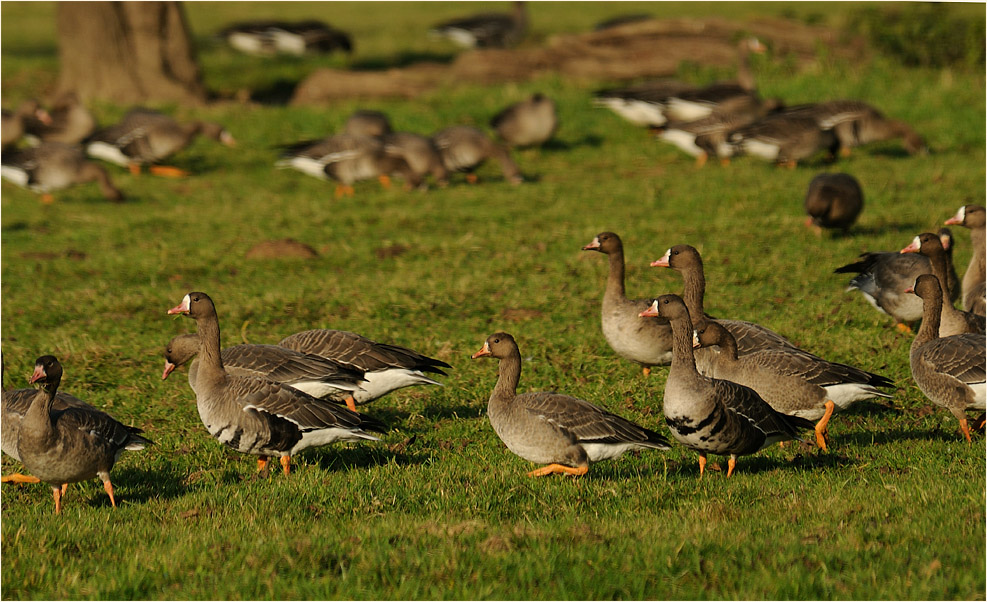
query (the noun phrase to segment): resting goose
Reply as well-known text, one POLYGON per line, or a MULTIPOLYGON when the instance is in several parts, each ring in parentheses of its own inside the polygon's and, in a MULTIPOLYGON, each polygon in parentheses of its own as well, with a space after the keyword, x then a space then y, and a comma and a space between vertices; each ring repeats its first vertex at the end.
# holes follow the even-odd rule
POLYGON ((827 102, 795 106, 785 110, 789 114, 808 117, 816 121, 820 128, 833 131, 838 141, 840 154, 848 157, 852 148, 865 144, 898 138, 902 138, 906 150, 911 154, 928 154, 928 149, 923 139, 909 126, 902 121, 889 119, 871 105, 858 100, 836 100, 827 102))
POLYGON ((51 486, 55 503, 55 514, 60 514, 63 485, 93 478, 99 476, 115 509, 114 491, 110 479, 110 471, 121 453, 126 450, 140 450, 153 442, 137 434, 142 430, 121 424, 105 413, 82 407, 69 407, 60 410, 54 408, 56 394, 62 375, 62 367, 55 357, 49 355, 38 358, 30 383, 40 383, 40 388, 33 398, 21 421, 17 449, 21 461, 30 473, 51 486))
MULTIPOLYGON (((265 379, 285 384, 318 398, 343 403, 355 411, 352 397, 363 381, 363 372, 322 357, 298 352, 276 345, 243 344, 222 349, 221 359, 225 369, 232 375, 265 379)), ((200 350, 199 334, 185 334, 174 337, 167 345, 165 351, 166 364, 161 379, 166 379, 176 368, 190 361, 200 350)), ((189 369, 189 383, 194 392, 198 369, 198 362, 194 360, 189 369)))
MULTIPOLYGON (((948 281, 948 262, 945 250, 938 235, 930 233, 922 233, 914 238, 911 244, 902 249, 900 253, 919 253, 930 260, 931 272, 939 282, 948 281)), ((970 312, 957 310, 951 303, 943 303, 940 318, 939 337, 945 337, 964 333, 985 334, 985 317, 970 312)))
MULTIPOLYGON (((323 180, 331 179, 338 182, 335 192, 336 198, 355 194, 353 183, 362 180, 379 178, 393 172, 401 173, 407 181, 414 181, 414 177, 405 161, 402 158, 384 153, 384 144, 380 138, 345 134, 339 134, 317 141, 304 141, 287 146, 282 155, 282 159, 274 164, 279 168, 290 168, 323 180)), ((387 186, 386 180, 381 180, 382 184, 387 186)))
POLYGON ((489 157, 498 161, 506 180, 513 184, 520 184, 523 179, 517 166, 511 158, 507 149, 496 143, 476 128, 468 126, 453 126, 439 131, 432 136, 432 140, 439 151, 446 169, 453 172, 467 172, 467 181, 476 182, 476 177, 472 172, 485 162, 489 157))
POLYGON ((400 388, 418 385, 442 385, 424 374, 429 373, 445 375, 443 368, 452 368, 448 363, 424 355, 404 347, 377 342, 352 332, 324 329, 314 329, 293 334, 281 340, 278 345, 295 351, 323 357, 364 372, 365 382, 361 382, 361 390, 355 391, 353 397, 357 404, 368 403, 400 388))
POLYGON ((103 167, 86 159, 81 147, 57 142, 44 142, 38 146, 20 149, 4 154, 0 168, 0 176, 16 185, 27 188, 42 195, 42 202, 47 204, 53 201, 52 192, 95 181, 104 197, 112 202, 119 202, 124 200, 122 193, 114 186, 103 167))
POLYGON ((813 423, 805 418, 783 414, 774 409, 751 388, 730 381, 707 377, 698 372, 693 353, 693 323, 685 303, 676 295, 661 295, 641 316, 660 316, 670 321, 673 333, 673 359, 664 390, 663 411, 667 423, 674 437, 681 443, 699 454, 700 478, 704 472, 707 453, 730 455, 727 476, 732 476, 738 456, 752 454, 776 442, 797 439, 799 430, 813 428, 813 423))
POLYGON ((484 13, 450 20, 440 23, 429 30, 429 36, 446 38, 463 47, 470 48, 502 48, 516 45, 523 39, 527 31, 527 16, 525 2, 516 1, 511 14, 493 13, 484 13))
POLYGON ((971 441, 970 430, 966 414, 967 410, 984 410, 987 397, 985 348, 987 343, 983 334, 962 334, 945 337, 938 336, 943 294, 938 279, 930 274, 920 275, 911 290, 923 300, 922 322, 910 349, 910 364, 912 376, 921 391, 934 403, 949 410, 959 421, 961 431, 967 440, 971 441))
POLYGON ((36 117, 28 120, 26 126, 28 134, 35 137, 44 142, 59 142, 67 144, 79 144, 97 130, 97 121, 90 111, 82 104, 75 92, 69 91, 59 96, 54 102, 47 119, 40 119, 36 117))
POLYGON ((987 259, 985 259, 985 207, 976 205, 965 205, 958 210, 956 214, 945 222, 948 225, 960 225, 969 229, 973 251, 970 262, 964 275, 962 285, 962 306, 964 310, 972 312, 982 316, 987 312, 987 301, 984 296, 987 291, 987 259))
POLYGON ((590 463, 617 457, 632 449, 669 449, 670 445, 664 437, 581 399, 553 392, 526 393, 518 395, 516 391, 521 373, 521 357, 516 341, 510 334, 499 332, 488 337, 480 350, 472 354, 471 358, 491 357, 499 360, 498 379, 488 402, 487 414, 494 431, 511 452, 530 462, 548 465, 527 473, 532 477, 560 473, 578 476, 587 473, 590 463))
POLYGON ((707 320, 696 332, 696 344, 706 347, 716 346, 710 377, 734 382, 752 388, 773 408, 781 413, 818 421, 815 428, 817 446, 826 451, 827 445, 826 438, 828 423, 834 411, 844 410, 854 402, 877 397, 892 397, 876 388, 894 386, 890 379, 843 364, 831 362, 803 353, 796 353, 783 349, 764 349, 738 355, 736 342, 731 334, 717 322, 707 320))
POLYGON ((820 234, 823 228, 832 229, 839 229, 846 232, 856 220, 862 210, 864 202, 862 190, 857 179, 847 173, 822 173, 815 176, 810 182, 804 201, 804 210, 807 215, 806 224, 820 234))
POLYGON ((603 334, 609 345, 619 356, 642 365, 644 375, 649 376, 652 366, 667 365, 671 362, 671 330, 667 321, 661 320, 642 319, 639 314, 651 304, 645 299, 630 300, 626 297, 624 282, 625 267, 622 242, 618 235, 612 232, 602 232, 582 249, 600 252, 608 256, 609 268, 602 305, 601 319, 603 334))
POLYGON ((838 147, 838 141, 831 130, 822 130, 813 118, 783 113, 776 113, 734 130, 727 135, 727 143, 733 147, 733 153, 751 155, 793 169, 799 161, 808 159, 820 151, 827 150, 834 155, 838 147))
MULTIPOLYGON (((230 146, 236 145, 232 134, 216 123, 198 121, 181 123, 162 113, 144 108, 136 108, 127 113, 119 123, 97 131, 85 141, 86 152, 91 156, 130 169, 131 173, 138 174, 142 165, 157 163, 184 149, 200 134, 230 146)), ((148 170, 153 174, 171 177, 185 177, 186 172, 171 166, 152 165, 148 170)))
POLYGON ((196 320, 201 345, 195 384, 195 391, 200 418, 210 434, 221 443, 239 452, 258 456, 258 470, 266 472, 269 456, 279 456, 285 475, 290 473, 291 457, 310 447, 323 446, 338 441, 380 440, 367 431, 386 433, 386 426, 375 419, 318 399, 291 387, 273 381, 230 374, 223 365, 220 348, 220 331, 217 313, 213 301, 204 292, 190 292, 179 305, 169 310, 168 314, 186 314, 196 320))
POLYGON ((35 119, 42 122, 50 123, 51 119, 47 112, 43 110, 35 100, 29 100, 24 102, 14 111, 3 110, 0 114, 0 139, 4 150, 14 147, 27 131, 27 125, 30 120, 35 119))
POLYGON ((558 127, 558 118, 556 106, 553 100, 540 93, 536 93, 527 99, 505 108, 492 118, 490 125, 504 142, 513 147, 525 147, 542 145, 553 136, 558 127))
POLYGON ((353 47, 350 35, 323 22, 315 20, 297 22, 271 21, 258 21, 239 23, 226 27, 218 34, 230 47, 243 53, 258 56, 270 56, 278 54, 287 54, 297 56, 316 53, 329 53, 335 50, 342 50, 348 54, 352 52, 353 47))

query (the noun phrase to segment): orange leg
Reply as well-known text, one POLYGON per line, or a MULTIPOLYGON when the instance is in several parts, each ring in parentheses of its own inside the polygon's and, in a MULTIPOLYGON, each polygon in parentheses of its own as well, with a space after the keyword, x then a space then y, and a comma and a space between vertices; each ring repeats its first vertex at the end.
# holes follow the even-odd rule
POLYGON ((529 477, 536 477, 543 476, 554 473, 562 473, 576 476, 580 476, 584 474, 588 471, 588 465, 575 468, 553 463, 542 468, 527 473, 529 477))
POLYGON ((285 455, 280 457, 280 462, 283 468, 284 474, 286 475, 290 474, 290 466, 291 460, 290 456, 285 455))
POLYGON ((895 325, 899 331, 905 334, 912 334, 912 329, 909 325, 902 322, 900 322, 895 325))
POLYGON ((60 515, 61 511, 61 497, 62 493, 60 488, 57 486, 52 486, 53 497, 55 504, 55 511, 56 515, 60 515))
POLYGON ((960 428, 963 434, 968 442, 972 442, 968 420, 965 418, 959 420, 960 428))
POLYGON ((695 164, 695 168, 702 168, 706 163, 708 159, 708 155, 706 152, 702 152, 699 156, 698 154, 695 164))
POLYGON ((727 477, 731 476, 736 466, 736 456, 732 455, 728 461, 728 466, 727 477))
POLYGON ((828 434, 828 423, 835 409, 835 403, 831 400, 827 400, 825 403, 826 410, 823 416, 817 424, 815 428, 815 433, 817 446, 824 451, 827 451, 826 435, 828 434))
POLYGON ((38 478, 30 475, 25 475, 18 473, 14 473, 16 474, 7 475, 0 477, 0 482, 29 483, 36 483, 41 481, 38 478))
POLYGON ((111 501, 111 506, 116 509, 115 501, 112 484, 109 479, 103 482, 104 488, 111 501))
POLYGON ((987 414, 983 414, 978 418, 974 428, 978 431, 983 431, 987 422, 987 414))
POLYGON ((268 461, 268 456, 259 456, 257 462, 257 469, 259 472, 263 471, 267 469, 268 461))
POLYGON ((131 163, 128 165, 128 169, 132 175, 136 176, 140 175, 141 171, 141 166, 136 163, 131 163))
POLYGON ((839 155, 844 158, 852 156, 851 155, 851 149, 848 147, 841 147, 839 151, 839 155))
POLYGON ((726 167, 730 165, 731 161, 729 158, 725 157, 720 160, 720 162, 721 166, 726 167))
POLYGON ((355 194, 355 190, 352 186, 348 185, 343 185, 341 184, 336 187, 334 195, 337 200, 345 196, 352 196, 355 194))
POLYGON ((151 174, 163 177, 176 178, 182 178, 186 177, 190 174, 186 171, 173 166, 151 166, 149 170, 151 174))
POLYGON ((45 205, 50 205, 54 203, 54 199, 53 195, 49 193, 44 193, 40 198, 40 202, 45 205))
POLYGON ((699 453, 699 462, 700 478, 702 478, 704 474, 705 469, 707 462, 707 458, 705 453, 699 453))
POLYGON ((392 184, 389 176, 385 174, 378 175, 378 178, 383 189, 390 189, 392 184))
POLYGON ((478 178, 475 174, 471 173, 470 173, 466 175, 466 181, 471 184, 475 184, 478 182, 478 178))
POLYGON ((354 398, 352 395, 348 395, 344 400, 346 405, 351 411, 355 412, 357 411, 354 398))
POLYGON ((68 485, 68 483, 63 483, 61 486, 61 495, 64 497, 66 493, 68 485))
POLYGON ((651 368, 646 366, 642 368, 642 370, 644 377, 649 377, 651 372, 651 368))

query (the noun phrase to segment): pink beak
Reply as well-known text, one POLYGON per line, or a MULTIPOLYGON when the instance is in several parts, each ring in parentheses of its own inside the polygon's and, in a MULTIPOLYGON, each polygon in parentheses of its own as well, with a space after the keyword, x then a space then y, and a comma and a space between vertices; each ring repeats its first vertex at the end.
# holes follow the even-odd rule
POLYGON ((168 310, 167 313, 168 315, 188 313, 190 309, 189 304, 190 300, 187 294, 179 305, 168 310))
POLYGON ((167 360, 162 374, 162 380, 167 379, 171 372, 175 370, 177 366, 167 360))
POLYGON ((657 317, 660 315, 658 311, 657 300, 655 300, 650 307, 643 311, 639 313, 639 317, 657 317))
POLYGON ((666 252, 664 256, 657 260, 650 263, 651 267, 670 267, 669 261, 670 257, 670 252, 666 252))
POLYGON ((33 373, 29 380, 29 383, 34 383, 46 377, 46 373, 44 369, 41 365, 36 365, 34 369, 33 373))
POLYGON ((595 250, 600 248, 600 243, 598 238, 594 238, 592 242, 582 247, 582 250, 595 250))
POLYGON ((920 248, 919 242, 916 238, 912 243, 904 248, 900 252, 901 254, 908 253, 915 253, 919 252, 920 248))
POLYGON ((962 225, 963 221, 964 221, 965 207, 964 207, 959 209, 959 210, 955 215, 944 222, 945 225, 962 225))

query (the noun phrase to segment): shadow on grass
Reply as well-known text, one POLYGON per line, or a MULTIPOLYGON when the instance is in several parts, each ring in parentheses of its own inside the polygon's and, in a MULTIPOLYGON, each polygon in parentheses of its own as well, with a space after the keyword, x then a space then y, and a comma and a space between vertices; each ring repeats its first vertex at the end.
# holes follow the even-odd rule
POLYGON ((951 432, 940 429, 911 429, 907 430, 864 432, 849 433, 840 435, 839 440, 844 445, 895 445, 902 441, 915 440, 926 440, 953 443, 963 438, 959 431, 951 432))
POLYGON ((452 52, 427 52, 405 51, 394 55, 369 57, 353 61, 348 68, 354 71, 385 71, 390 69, 407 67, 420 63, 452 64, 458 55, 452 52))
POLYGON ((393 462, 401 466, 419 465, 426 461, 428 454, 418 454, 414 449, 416 446, 414 442, 404 449, 398 452, 391 451, 385 442, 367 442, 367 444, 346 448, 335 448, 329 447, 307 452, 308 459, 318 465, 321 469, 327 472, 344 472, 353 468, 364 469, 376 466, 381 466, 393 462))

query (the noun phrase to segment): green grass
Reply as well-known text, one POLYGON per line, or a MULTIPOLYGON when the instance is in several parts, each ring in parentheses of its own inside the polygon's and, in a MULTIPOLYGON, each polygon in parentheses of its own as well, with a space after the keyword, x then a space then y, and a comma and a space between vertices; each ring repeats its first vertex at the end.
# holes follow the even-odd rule
MULTIPOLYGON (((145 430, 158 445, 123 457, 112 474, 120 507, 113 512, 97 480, 71 486, 62 517, 55 518, 47 486, 2 487, 3 599, 601 598, 983 599, 985 591, 985 451, 982 437, 967 445, 949 413, 932 405, 915 386, 908 369, 909 336, 900 335, 832 270, 864 251, 901 249, 918 232, 934 230, 963 203, 985 203, 984 74, 907 68, 879 56, 854 65, 827 58, 801 72, 773 58, 756 64, 761 90, 791 102, 857 96, 910 123, 928 139, 932 155, 908 158, 897 143, 875 144, 832 166, 817 161, 788 172, 748 158, 696 171, 690 159, 589 103, 589 89, 554 77, 496 87, 452 86, 413 100, 347 101, 317 108, 222 104, 175 113, 224 122, 241 143, 235 151, 201 140, 174 160, 197 175, 181 182, 110 171, 130 201, 121 207, 104 202, 92 185, 65 191, 46 207, 31 193, 2 184, 2 269, 4 386, 24 387, 36 356, 52 352, 66 366, 62 388, 145 430), (644 379, 637 368, 615 357, 598 330, 606 260, 578 249, 602 230, 618 231, 626 243, 628 294, 641 297, 682 290, 676 273, 647 267, 672 244, 692 243, 706 259, 708 312, 765 323, 822 356, 887 375, 898 385, 889 405, 862 403, 831 421, 831 453, 792 444, 743 458, 731 480, 716 471, 699 481, 695 454, 679 446, 594 465, 585 478, 527 479, 531 465, 504 449, 483 415, 497 373, 494 361, 468 359, 490 333, 503 329, 517 336, 525 361, 520 390, 557 390, 587 399, 660 431, 665 368, 644 379), (164 315, 190 290, 206 290, 218 304, 224 344, 273 342, 302 329, 331 327, 410 347, 453 364, 444 387, 405 389, 364 408, 393 427, 382 444, 342 445, 304 452, 291 475, 253 481, 254 459, 225 450, 204 432, 183 372, 161 382, 161 350, 172 335, 194 330, 191 320, 164 315), (333 200, 331 185, 274 167, 274 144, 331 132, 359 106, 385 110, 398 128, 425 133, 453 123, 485 123, 497 109, 537 89, 556 97, 563 123, 555 147, 514 153, 530 183, 512 188, 493 165, 481 169, 482 184, 408 193, 364 181, 353 199, 333 200), (850 236, 813 237, 802 227, 801 203, 808 181, 820 170, 844 170, 862 181, 866 210, 850 236), (245 261, 244 252, 259 241, 288 237, 306 242, 321 252, 316 260, 245 261)), ((395 3, 383 23, 358 4, 278 4, 275 13, 286 18, 319 16, 360 33, 355 63, 400 62, 400 54, 452 56, 453 48, 421 40, 422 28, 471 6, 395 3)), ((3 3, 3 104, 44 92, 58 69, 51 4, 3 3)), ((208 87, 225 92, 304 75, 314 60, 254 61, 205 44, 208 34, 233 17, 271 16, 269 4, 188 4, 208 87)), ((539 35, 577 30, 617 12, 702 13, 708 5, 534 4, 539 35)), ((840 22, 843 5, 717 4, 730 19, 794 10, 840 22)), ((968 233, 957 228, 956 264, 962 273, 971 253, 968 233)), ((102 105, 99 116, 108 122, 127 108, 102 105)), ((683 77, 705 81, 702 68, 683 77)), ((4 456, 4 474, 19 467, 4 456)))

